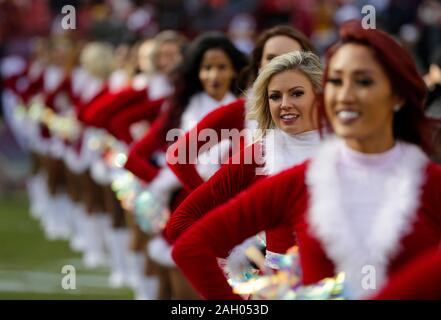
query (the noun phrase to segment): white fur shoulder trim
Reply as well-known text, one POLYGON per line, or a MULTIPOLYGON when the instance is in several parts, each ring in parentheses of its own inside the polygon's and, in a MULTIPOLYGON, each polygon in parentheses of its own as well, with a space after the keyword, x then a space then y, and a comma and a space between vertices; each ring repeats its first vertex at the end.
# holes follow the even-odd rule
POLYGON ((342 205, 342 200, 343 195, 338 182, 337 166, 338 158, 338 144, 343 142, 336 139, 331 139, 323 144, 312 161, 306 175, 306 182, 310 191, 310 204, 308 217, 311 233, 317 237, 330 259, 334 262, 337 272, 345 272, 348 292, 352 298, 358 299, 373 293, 372 290, 366 290, 362 288, 362 280, 367 267, 373 267, 375 271, 376 289, 378 290, 387 278, 387 268, 390 261, 398 252, 400 248, 400 241, 410 230, 420 203, 421 190, 425 177, 424 173, 428 160, 424 153, 417 147, 407 143, 399 142, 402 147, 402 154, 388 176, 385 188, 387 200, 383 203, 370 233, 365 236, 366 241, 362 244, 356 241, 348 220, 349 212, 344 212, 342 205))
POLYGON ((232 249, 230 253, 225 262, 224 270, 229 278, 238 281, 243 281, 244 274, 250 272, 251 264, 249 260, 246 255, 246 250, 251 247, 258 247, 261 245, 261 241, 256 236, 247 239, 243 242, 232 249))
POLYGON ((111 175, 108 169, 107 165, 103 160, 102 158, 96 158, 92 163, 90 167, 90 170, 92 178, 94 179, 97 184, 104 186, 109 185, 111 182, 111 175))
POLYGON ((75 151, 68 147, 64 155, 64 160, 66 165, 72 172, 77 173, 83 173, 88 167, 88 163, 82 159, 79 155, 77 155, 75 151))

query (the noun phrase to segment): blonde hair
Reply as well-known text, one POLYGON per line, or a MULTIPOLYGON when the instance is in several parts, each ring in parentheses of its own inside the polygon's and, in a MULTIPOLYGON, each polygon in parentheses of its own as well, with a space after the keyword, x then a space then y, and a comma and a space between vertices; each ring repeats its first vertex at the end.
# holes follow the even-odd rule
POLYGON ((91 74, 101 79, 106 79, 109 75, 112 70, 113 64, 113 47, 108 44, 100 42, 89 42, 84 48, 81 53, 80 60, 83 67, 91 74))
POLYGON ((183 35, 176 31, 170 30, 164 30, 157 34, 153 39, 154 43, 151 54, 152 63, 153 71, 157 71, 157 62, 160 49, 163 44, 168 43, 173 43, 177 45, 181 49, 184 45, 186 43, 186 39, 183 35))
POLYGON ((267 88, 273 76, 285 71, 300 71, 310 80, 315 94, 322 90, 322 78, 323 72, 319 57, 314 53, 307 51, 294 51, 276 57, 267 65, 263 68, 254 83, 252 89, 252 93, 247 102, 248 108, 247 119, 251 119, 256 120, 261 133, 258 139, 264 135, 265 130, 274 128, 275 125, 270 113, 267 88))

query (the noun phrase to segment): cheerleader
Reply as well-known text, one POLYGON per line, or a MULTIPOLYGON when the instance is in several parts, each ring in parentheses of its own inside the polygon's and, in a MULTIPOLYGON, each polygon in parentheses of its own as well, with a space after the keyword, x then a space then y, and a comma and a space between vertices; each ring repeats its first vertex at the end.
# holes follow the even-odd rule
MULTIPOLYGON (((256 122, 253 120, 246 120, 245 116, 247 112, 246 105, 246 99, 241 98, 228 105, 218 108, 210 113, 199 122, 194 128, 178 139, 179 140, 168 149, 168 164, 170 168, 180 181, 188 192, 191 192, 209 178, 209 173, 199 172, 195 163, 196 157, 200 149, 204 145, 203 141, 197 141, 196 148, 194 153, 189 152, 189 147, 193 142, 190 143, 190 137, 197 137, 199 133, 206 129, 215 130, 219 138, 222 130, 236 130, 241 131, 244 129, 251 130, 256 128, 256 122), (182 160, 182 151, 186 156, 186 161, 176 161, 173 159, 178 159, 182 160)), ((241 81, 245 82, 245 86, 248 88, 252 85, 258 74, 259 70, 269 63, 276 56, 295 50, 314 51, 312 44, 309 41, 302 33, 288 26, 277 26, 263 32, 257 40, 255 47, 251 55, 251 59, 249 63, 242 71, 240 75, 241 81)), ((233 154, 235 149, 240 150, 245 144, 249 144, 252 142, 249 135, 244 135, 237 145, 233 145, 233 154)), ((219 148, 227 149, 230 145, 221 140, 219 148)), ((253 90, 248 90, 247 95, 249 100, 253 95, 253 90)))
POLYGON ((147 99, 142 99, 131 104, 122 105, 120 109, 114 114, 109 113, 111 116, 105 128, 117 138, 129 145, 134 141, 139 140, 147 130, 148 126, 146 122, 150 124, 154 121, 161 111, 161 107, 166 97, 170 95, 172 90, 172 86, 169 82, 168 76, 174 66, 175 66, 182 60, 182 50, 186 41, 184 37, 176 32, 167 30, 160 33, 153 39, 149 39, 143 42, 139 47, 137 57, 137 68, 141 71, 132 79, 132 88, 141 90, 146 87, 147 99))
POLYGON ((98 100, 85 112, 83 120, 90 125, 101 128, 112 118, 116 118, 116 114, 128 107, 135 106, 148 100, 155 100, 167 96, 171 93, 172 88, 168 80, 167 76, 170 71, 181 59, 181 50, 186 40, 180 34, 173 31, 163 31, 152 40, 146 40, 140 46, 138 52, 138 68, 141 71, 132 78, 130 86, 120 87, 98 100), (152 62, 146 61, 146 59, 152 62))
MULTIPOLYGON (((83 118, 88 125, 100 128, 101 140, 101 147, 90 166, 90 170, 91 176, 97 186, 98 191, 102 196, 101 201, 108 220, 107 227, 107 231, 104 235, 104 241, 103 246, 108 254, 110 270, 110 274, 108 280, 110 287, 115 288, 121 287, 130 284, 130 272, 127 263, 128 258, 130 255, 129 251, 130 231, 126 228, 124 212, 119 203, 111 187, 111 183, 119 168, 112 167, 105 159, 114 153, 126 151, 126 146, 120 143, 108 134, 105 130, 105 125, 100 123, 114 113, 94 113, 95 117, 101 116, 103 119, 96 121, 93 117, 90 122, 87 114, 97 106, 107 108, 113 102, 108 97, 117 99, 115 95, 120 92, 125 92, 125 88, 130 88, 130 83, 135 75, 133 74, 134 68, 128 45, 120 45, 115 50, 112 59, 112 64, 115 68, 110 74, 107 81, 108 91, 90 103, 86 108, 83 118), (99 103, 103 101, 108 103, 99 103)), ((139 96, 145 96, 145 87, 139 96)))
MULTIPOLYGON (((86 218, 82 228, 84 233, 85 243, 83 258, 84 265, 89 268, 93 268, 98 266, 107 265, 108 261, 106 249, 106 240, 111 230, 111 222, 105 206, 104 194, 100 185, 92 176, 92 167, 99 154, 99 143, 101 138, 101 134, 83 122, 82 123, 81 135, 71 144, 68 152, 66 152, 66 160, 71 170, 79 175, 79 184, 80 196, 86 212, 86 218)), ((81 53, 80 58, 81 64, 86 73, 80 95, 75 107, 77 117, 81 122, 84 118, 84 114, 92 103, 104 95, 108 92, 107 79, 110 73, 113 56, 113 51, 112 47, 106 44, 98 42, 91 42, 85 46, 81 53)))
POLYGON ((148 289, 147 285, 143 285, 142 276, 144 272, 145 261, 144 256, 145 238, 134 222, 130 209, 125 215, 123 205, 116 196, 110 185, 116 177, 121 176, 124 169, 114 167, 110 164, 105 162, 105 158, 112 154, 121 153, 126 155, 129 145, 145 133, 161 112, 161 107, 165 99, 171 92, 171 85, 166 77, 173 66, 181 60, 181 50, 185 40, 180 34, 172 31, 164 31, 157 35, 154 39, 143 42, 139 48, 137 66, 141 72, 132 79, 131 88, 122 90, 123 94, 140 92, 144 94, 144 98, 139 101, 126 100, 116 105, 112 100, 104 109, 100 122, 94 122, 114 136, 110 138, 112 143, 108 146, 97 163, 101 175, 109 184, 103 188, 107 207, 113 218, 112 224, 113 228, 111 240, 109 245, 113 270, 109 280, 112 286, 120 286, 127 283, 135 290, 136 299, 148 298, 152 289, 148 289), (130 228, 125 227, 127 222, 130 228))
POLYGON ((40 146, 39 151, 43 157, 44 169, 47 174, 48 198, 47 205, 42 216, 42 223, 48 239, 67 239, 70 234, 70 227, 69 223, 71 212, 69 199, 66 193, 66 183, 64 173, 64 165, 62 158, 64 151, 64 146, 63 142, 59 136, 53 132, 54 119, 57 115, 69 112, 70 106, 69 94, 70 80, 70 76, 75 60, 75 53, 73 41, 64 36, 51 38, 51 49, 50 62, 43 75, 43 86, 39 101, 42 107, 42 116, 39 121, 36 131, 31 133, 33 144, 40 146))
POLYGON ((23 114, 20 120, 16 127, 21 126, 19 134, 25 142, 25 144, 30 153, 31 163, 31 175, 27 181, 27 188, 29 196, 30 206, 30 212, 33 217, 40 219, 46 211, 49 204, 49 200, 47 188, 47 177, 43 167, 43 157, 38 150, 39 144, 31 143, 35 131, 36 123, 30 116, 31 102, 42 89, 44 71, 48 64, 50 47, 48 40, 42 38, 35 41, 31 60, 28 64, 25 76, 17 81, 17 94, 21 105, 17 107, 17 111, 21 109, 23 114))
MULTIPOLYGON (((224 35, 217 33, 208 33, 196 39, 187 51, 183 61, 174 74, 175 92, 171 99, 167 100, 168 109, 152 126, 147 135, 132 147, 125 166, 144 181, 150 183, 148 189, 154 196, 159 207, 167 207, 173 210, 176 206, 186 195, 177 179, 167 167, 160 169, 160 165, 164 166, 164 156, 161 157, 167 146, 167 133, 169 129, 178 128, 185 132, 190 129, 205 115, 219 106, 235 100, 238 92, 234 80, 246 62, 245 58, 224 35), (152 157, 157 165, 151 162, 152 157)), ((149 243, 150 258, 157 261, 152 264, 163 275, 159 297, 163 299, 170 298, 169 273, 172 277, 177 278, 176 270, 169 255, 170 250, 165 240, 161 236, 149 243)), ((185 294, 185 290, 175 290, 174 297, 179 298, 180 294, 185 294)))
POLYGON ((359 21, 351 21, 341 26, 340 39, 328 52, 324 76, 324 104, 319 107, 319 119, 332 127, 337 137, 324 141, 310 160, 253 186, 228 203, 213 210, 179 238, 174 247, 173 258, 184 274, 205 299, 237 299, 217 264, 216 257, 224 257, 233 246, 261 230, 268 230, 281 225, 290 226, 298 242, 303 284, 311 284, 341 272, 345 273, 345 296, 354 299, 366 298, 382 287, 390 276, 426 249, 439 245, 441 238, 441 188, 441 168, 429 160, 426 154, 432 153, 432 122, 424 116, 423 105, 426 89, 409 53, 384 32, 373 29, 363 29, 359 21), (373 272, 370 286, 364 282, 366 267, 373 272))
MULTIPOLYGON (((210 179, 191 193, 175 211, 167 224, 167 234, 170 239, 175 240, 186 230, 209 211, 227 201, 263 177, 275 174, 312 156, 320 141, 316 120, 313 116, 316 108, 316 96, 321 90, 321 79, 322 73, 319 58, 311 52, 299 51, 285 54, 276 58, 261 71, 252 88, 253 95, 250 101, 249 116, 257 120, 258 128, 265 134, 253 144, 243 149, 237 154, 210 179)), ((279 227, 266 233, 266 239, 267 249, 266 254, 268 266, 274 269, 278 269, 278 265, 274 261, 279 259, 295 242, 290 228, 279 227)), ((227 267, 230 271, 238 262, 230 261, 227 267)))
POLYGON ((169 104, 168 111, 153 125, 148 133, 131 148, 128 160, 125 167, 139 177, 145 181, 151 181, 158 173, 158 167, 146 160, 157 150, 165 146, 167 129, 179 126, 180 121, 182 131, 187 131, 193 127, 199 119, 222 104, 236 100, 234 95, 239 93, 233 80, 244 65, 245 57, 236 50, 224 36, 216 34, 213 41, 208 34, 205 38, 200 38, 192 44, 185 62, 181 63, 178 70, 174 73, 176 87, 174 95, 167 103, 169 104), (220 52, 223 60, 217 64, 209 60, 205 62, 207 66, 201 65, 205 53, 211 49, 215 54, 220 52), (212 72, 215 76, 214 80, 210 79, 209 69, 215 69, 212 65, 222 64, 220 68, 226 68, 227 72, 212 72), (204 66, 208 71, 202 70, 204 66), (186 118, 181 120, 181 116, 186 118))

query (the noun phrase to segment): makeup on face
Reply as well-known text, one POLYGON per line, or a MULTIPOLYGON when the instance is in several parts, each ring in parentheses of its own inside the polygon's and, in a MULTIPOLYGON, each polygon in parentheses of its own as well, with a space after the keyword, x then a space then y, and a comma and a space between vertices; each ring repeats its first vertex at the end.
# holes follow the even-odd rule
POLYGON ((202 59, 199 70, 199 77, 204 91, 214 99, 219 101, 222 100, 226 93, 230 90, 231 84, 235 76, 235 72, 233 64, 228 55, 220 48, 213 48, 215 49, 210 49, 205 52, 202 59))
POLYGON ((278 35, 270 38, 265 43, 262 56, 260 63, 260 68, 262 68, 268 64, 272 59, 278 56, 289 52, 302 50, 301 45, 295 40, 287 36, 282 35, 278 35))
POLYGON ((312 84, 307 76, 300 71, 291 70, 282 72, 273 76, 269 82, 267 90, 269 107, 272 118, 276 127, 290 134, 297 134, 316 129, 313 109, 316 96, 312 84))
POLYGON ((158 52, 158 56, 157 63, 159 71, 165 74, 169 73, 173 68, 181 59, 181 55, 180 48, 177 44, 170 41, 167 41, 161 45, 158 52))
POLYGON ((327 80, 324 90, 325 105, 327 116, 336 134, 346 140, 356 148, 361 148, 360 144, 369 144, 387 145, 393 144, 393 108, 400 100, 392 91, 390 81, 383 69, 374 56, 370 48, 359 44, 346 44, 337 50, 329 62, 327 80))

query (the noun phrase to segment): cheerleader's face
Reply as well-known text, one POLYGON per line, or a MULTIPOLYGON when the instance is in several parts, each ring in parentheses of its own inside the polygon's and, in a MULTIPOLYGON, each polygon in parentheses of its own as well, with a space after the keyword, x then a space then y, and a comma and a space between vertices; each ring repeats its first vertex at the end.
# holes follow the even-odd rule
POLYGON ((393 146, 393 133, 392 129, 394 106, 402 104, 401 100, 393 93, 389 79, 381 66, 377 61, 371 49, 363 45, 350 43, 342 46, 332 57, 329 62, 327 81, 324 90, 324 97, 326 113, 336 134, 344 139, 349 146, 358 151, 371 153, 382 152, 393 146))
POLYGON ((229 56, 221 49, 208 49, 204 54, 200 65, 199 74, 199 79, 205 92, 214 99, 218 101, 222 100, 227 92, 229 91, 233 80, 235 76, 235 70, 229 56))
POLYGON ((151 72, 153 68, 151 60, 152 60, 152 57, 151 57, 154 45, 154 41, 152 40, 147 40, 142 43, 138 50, 138 66, 141 71, 145 73, 149 73, 151 72))
POLYGON ((293 51, 298 51, 302 50, 300 44, 295 40, 287 36, 279 35, 270 38, 266 41, 264 47, 262 57, 260 63, 260 67, 262 68, 268 64, 272 59, 280 55, 293 51))
POLYGON ((179 46, 175 43, 168 41, 161 45, 158 51, 157 66, 158 71, 167 75, 173 68, 182 58, 179 46))
POLYGON ((68 59, 69 51, 70 49, 68 45, 64 43, 59 42, 55 44, 53 49, 51 53, 52 53, 52 63, 56 65, 61 66, 65 65, 68 59))
POLYGON ((127 61, 129 57, 130 47, 127 45, 119 45, 115 50, 114 56, 115 64, 115 68, 123 68, 127 61))
POLYGON ((269 82, 267 90, 270 113, 276 127, 290 134, 298 134, 304 132, 313 130, 317 128, 313 111, 316 96, 309 78, 301 72, 292 70, 282 72, 273 76, 269 82))

